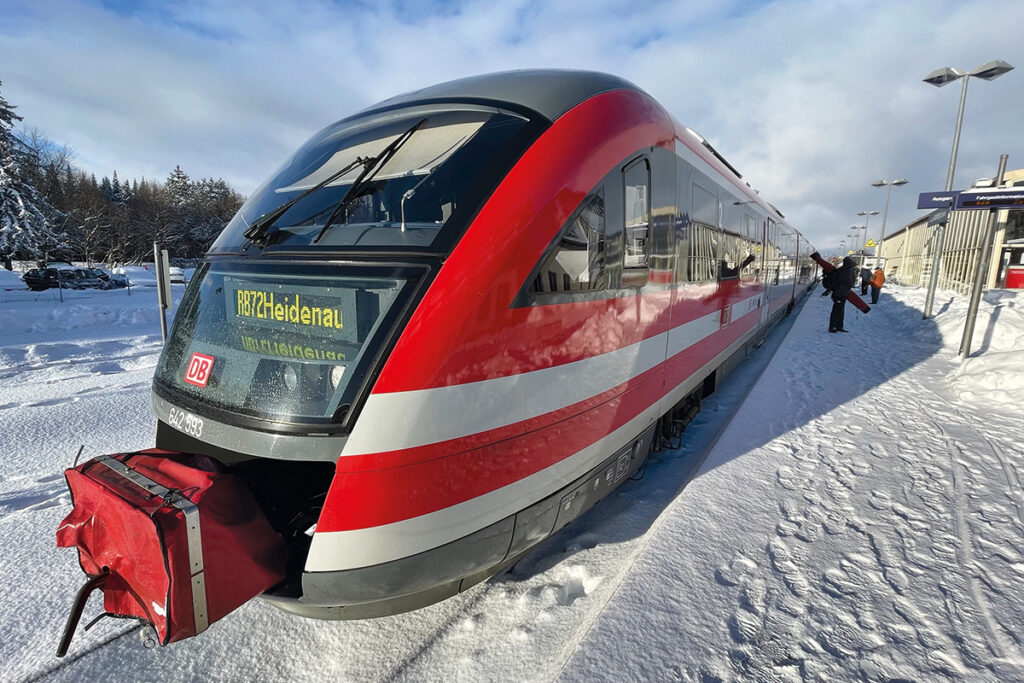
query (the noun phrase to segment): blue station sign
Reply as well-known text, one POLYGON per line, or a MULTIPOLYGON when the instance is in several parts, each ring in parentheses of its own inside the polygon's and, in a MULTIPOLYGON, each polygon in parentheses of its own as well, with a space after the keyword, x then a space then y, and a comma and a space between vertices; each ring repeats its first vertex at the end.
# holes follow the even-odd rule
POLYGON ((917 208, 922 209, 950 208, 955 204, 960 193, 959 191, 944 191, 940 192, 928 192, 920 193, 919 196, 917 208))
POLYGON ((1013 208, 1024 209, 1024 187, 1002 188, 982 189, 970 191, 962 191, 957 198, 956 209, 966 210, 977 209, 990 209, 1013 208))

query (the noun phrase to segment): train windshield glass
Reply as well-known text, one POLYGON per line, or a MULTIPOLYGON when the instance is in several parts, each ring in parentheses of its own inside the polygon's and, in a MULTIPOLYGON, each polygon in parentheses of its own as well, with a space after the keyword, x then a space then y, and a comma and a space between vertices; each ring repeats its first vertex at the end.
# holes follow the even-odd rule
POLYGON ((409 286, 409 279, 381 276, 358 277, 325 264, 240 264, 219 262, 206 266, 200 281, 190 286, 176 315, 172 332, 159 363, 155 378, 157 385, 208 405, 244 415, 286 422, 329 423, 348 394, 345 389, 356 387, 368 350, 376 347, 373 341, 384 317, 409 286))
POLYGON ((287 162, 282 169, 252 195, 213 246, 211 252, 237 251, 248 243, 245 233, 256 223, 259 246, 278 248, 362 248, 436 249, 446 226, 468 219, 508 165, 514 138, 527 122, 522 116, 484 107, 426 112, 414 109, 376 115, 364 120, 341 122, 318 133, 287 162))

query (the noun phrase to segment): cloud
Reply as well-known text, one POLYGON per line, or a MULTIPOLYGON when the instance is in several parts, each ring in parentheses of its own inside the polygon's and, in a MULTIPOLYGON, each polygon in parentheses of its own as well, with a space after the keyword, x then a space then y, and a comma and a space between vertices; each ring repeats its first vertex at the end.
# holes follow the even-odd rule
MULTIPOLYGON (((1022 49, 1011 32, 992 28, 1022 24, 1024 5, 986 0, 965 4, 948 0, 778 0, 774 2, 555 2, 472 0, 461 2, 269 2, 91 3, 60 0, 42 5, 16 0, 0 21, 0 82, 26 123, 76 150, 78 164, 100 175, 163 178, 178 163, 194 177, 223 177, 244 194, 252 190, 315 130, 393 94, 468 75, 518 68, 543 67, 587 68, 619 74, 649 91, 681 122, 699 131, 806 235, 823 247, 838 244, 863 209, 882 210, 884 192, 870 186, 874 180, 907 177, 911 183, 892 192, 888 231, 916 217, 916 195, 944 185, 960 88, 957 83, 938 90, 920 82, 929 71, 947 65, 965 69, 998 58, 1020 66, 1022 49)), ((1024 167, 1024 143, 1017 124, 1024 94, 1015 72, 995 82, 971 81, 958 162, 957 186, 994 173, 999 154, 1010 153, 1010 168, 1024 167)))

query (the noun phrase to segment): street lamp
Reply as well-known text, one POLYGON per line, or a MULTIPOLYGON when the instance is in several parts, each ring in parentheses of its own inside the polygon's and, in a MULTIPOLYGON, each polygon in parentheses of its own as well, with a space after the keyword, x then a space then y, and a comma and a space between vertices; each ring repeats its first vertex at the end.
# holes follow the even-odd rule
POLYGON ((861 254, 863 255, 864 244, 867 238, 868 223, 871 216, 878 215, 878 211, 873 210, 867 211, 860 211, 857 215, 865 217, 865 225, 863 226, 864 232, 864 240, 861 244, 861 254))
POLYGON ((860 245, 860 232, 865 226, 850 226, 849 230, 853 233, 846 236, 850 238, 850 253, 852 254, 856 252, 858 243, 860 245))
MULTIPOLYGON (((964 79, 958 112, 950 162, 944 191, 948 192, 952 189, 956 160, 969 79, 974 77, 989 81, 999 77, 1015 68, 1002 60, 994 60, 965 73, 950 67, 938 68, 922 80, 939 88, 958 79, 964 79)), ((945 228, 940 224, 934 233, 935 247, 931 272, 923 315, 924 320, 931 317, 935 291, 938 280, 942 254, 945 228)))
POLYGON ((902 178, 890 181, 880 180, 872 184, 873 187, 881 187, 885 186, 887 189, 886 199, 883 214, 883 221, 879 240, 875 248, 876 267, 881 267, 880 256, 885 233, 890 195, 892 186, 901 186, 907 184, 909 180, 902 178))
POLYGON ((933 71, 922 80, 937 87, 941 87, 958 79, 963 79, 963 85, 957 118, 951 157, 946 182, 945 191, 950 191, 952 187, 967 90, 970 76, 989 81, 994 80, 1015 68, 1002 60, 994 60, 965 73, 950 67, 946 67, 933 71))

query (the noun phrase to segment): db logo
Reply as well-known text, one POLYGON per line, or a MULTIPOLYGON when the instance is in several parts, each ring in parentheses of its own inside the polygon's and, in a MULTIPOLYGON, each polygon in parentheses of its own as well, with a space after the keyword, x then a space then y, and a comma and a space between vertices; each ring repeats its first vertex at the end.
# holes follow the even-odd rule
POLYGON ((186 370, 185 381, 191 384, 201 387, 205 387, 209 378, 211 370, 215 360, 213 357, 198 353, 193 353, 186 370))

